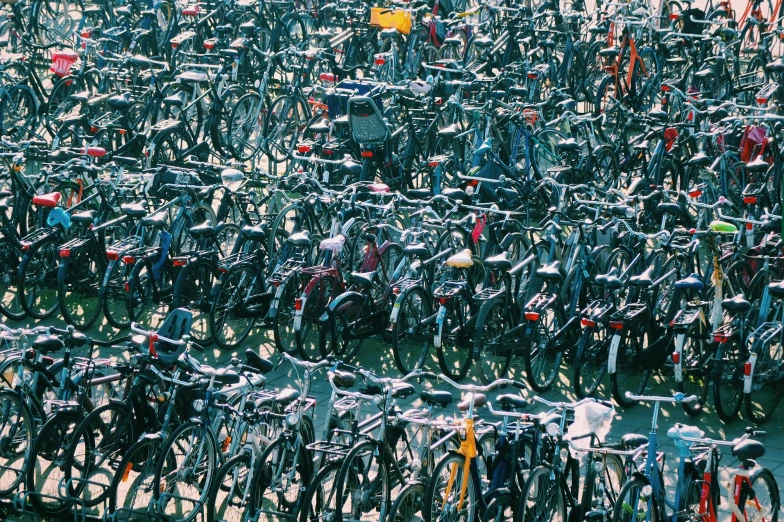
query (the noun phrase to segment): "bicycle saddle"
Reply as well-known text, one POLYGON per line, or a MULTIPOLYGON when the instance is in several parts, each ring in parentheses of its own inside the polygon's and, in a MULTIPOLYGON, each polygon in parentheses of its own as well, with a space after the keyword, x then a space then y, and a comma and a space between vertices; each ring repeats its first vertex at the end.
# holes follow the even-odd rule
POLYGON ((620 442, 623 448, 627 450, 632 450, 641 447, 649 442, 648 437, 644 435, 635 433, 630 433, 625 435, 621 438, 620 442))
POLYGON ((169 96, 163 99, 163 104, 176 107, 184 107, 186 100, 186 93, 182 91, 177 93, 169 96))
POLYGON ((755 440, 747 439, 733 446, 731 451, 732 455, 736 457, 743 462, 759 458, 765 454, 765 446, 760 442, 755 440))
POLYGON ((357 379, 356 375, 350 372, 343 371, 339 370, 329 372, 333 383, 337 386, 341 388, 350 388, 355 384, 357 379))
POLYGON ((426 404, 433 406, 437 406, 446 407, 454 399, 449 391, 439 390, 432 390, 430 391, 426 391, 421 394, 420 397, 426 404))
POLYGON ((110 96, 107 101, 108 105, 113 109, 118 110, 123 110, 128 108, 132 103, 130 96, 126 93, 110 96))
POLYGON ((613 46, 600 50, 598 54, 603 57, 616 58, 620 53, 620 48, 616 46, 613 46))
POLYGON ((562 281, 565 277, 561 269, 561 265, 560 261, 554 261, 554 262, 547 264, 536 270, 536 274, 537 276, 547 280, 562 281))
POLYGON ((784 281, 780 281, 776 282, 771 282, 768 286, 769 291, 773 296, 778 297, 784 297, 784 281))
POLYGON ((68 97, 73 101, 78 103, 82 103, 87 102, 90 98, 92 94, 88 91, 84 91, 72 94, 68 97))
POLYGON ((784 72, 784 58, 779 58, 774 61, 767 64, 766 69, 772 72, 779 73, 784 72))
POLYGON ((362 165, 352 160, 348 160, 340 166, 341 173, 345 174, 352 177, 358 177, 362 172, 362 165))
POLYGON ((507 271, 512 269, 512 263, 507 258, 506 252, 487 258, 484 262, 485 266, 491 269, 498 269, 502 271, 507 271))
POLYGON ((504 411, 509 411, 513 409, 521 409, 525 408, 529 406, 529 402, 524 398, 518 395, 512 394, 504 394, 497 397, 497 401, 501 406, 504 411))
POLYGON ((127 18, 132 18, 133 14, 132 9, 128 6, 122 6, 114 9, 114 12, 119 16, 127 18))
POLYGON ((455 268, 469 268, 473 266, 473 260, 471 256, 471 252, 468 248, 462 251, 449 257, 446 262, 447 266, 455 268))
POLYGON ((707 156, 704 152, 699 152, 687 160, 687 165, 692 166, 708 166, 712 162, 711 158, 707 156))
POLYGON ((496 190, 496 195, 499 200, 513 200, 519 198, 519 193, 514 189, 507 188, 503 187, 498 187, 496 190))
POLYGON ((617 269, 613 268, 609 273, 603 274, 596 276, 595 281, 599 286, 603 286, 610 289, 618 289, 623 287, 624 285, 623 281, 617 276, 617 269))
POLYGON ((262 229, 260 225, 254 226, 247 225, 242 227, 241 231, 247 238, 251 239, 262 240, 266 240, 267 235, 264 229, 262 229))
POLYGON ((674 216, 681 216, 681 210, 680 206, 676 203, 668 203, 662 202, 664 203, 659 203, 656 207, 656 212, 659 214, 668 214, 674 216))
MULTIPOLYGON (((475 393, 474 406, 476 408, 484 406, 487 402, 487 398, 485 394, 479 393, 475 393)), ((463 398, 457 405, 458 410, 463 411, 467 411, 469 408, 471 403, 470 399, 470 395, 463 398)))
POLYGON ((147 202, 146 200, 139 203, 125 204, 121 205, 120 209, 122 213, 131 217, 138 218, 143 217, 147 215, 147 202))
POLYGON ((342 235, 339 235, 333 238, 328 238, 321 241, 319 247, 322 250, 329 250, 335 253, 339 253, 344 249, 346 237, 342 235))
POLYGON ((760 155, 752 161, 746 163, 746 168, 748 172, 754 172, 758 173, 767 171, 770 166, 768 162, 764 161, 760 155))
POLYGON ((450 199, 467 204, 470 204, 470 199, 466 194, 464 190, 459 188, 447 188, 442 191, 442 195, 450 199))
POLYGON ((300 247, 305 247, 311 244, 310 234, 308 230, 304 230, 293 234, 287 238, 286 242, 292 245, 300 247))
POLYGON ((200 375, 213 379, 216 382, 225 385, 235 384, 240 382, 240 375, 233 370, 226 368, 216 369, 210 366, 201 364, 194 359, 189 359, 190 363, 190 368, 200 375))
POLYGON ((438 130, 438 136, 443 138, 450 139, 455 137, 460 134, 460 130, 457 124, 453 124, 438 130))
POLYGON ((481 48, 493 47, 494 43, 493 39, 486 35, 476 38, 473 42, 473 44, 481 48))
POLYGON ((189 228, 189 233, 195 238, 207 236, 212 236, 216 234, 216 230, 211 221, 208 220, 203 223, 189 228))
POLYGON ((560 140, 557 144, 557 148, 562 151, 566 151, 570 152, 579 150, 580 146, 578 142, 573 138, 565 138, 567 139, 560 140))
POLYGON ((37 337, 33 343, 32 347, 36 350, 43 354, 54 352, 63 349, 65 345, 62 339, 54 335, 49 335, 45 336, 43 335, 37 337))
POLYGON ((270 400, 274 401, 277 404, 281 406, 285 407, 296 401, 300 397, 300 393, 297 389, 287 388, 280 391, 275 397, 270 400))
POLYGON ((388 29, 384 29, 380 32, 380 36, 382 39, 387 38, 395 38, 399 36, 400 36, 400 34, 397 29, 393 28, 386 28, 388 29))
POLYGON ((62 195, 58 192, 54 192, 46 194, 33 196, 32 203, 37 206, 49 208, 53 208, 57 206, 62 195))
POLYGON ((649 287, 653 283, 652 274, 655 267, 654 266, 650 266, 642 273, 638 275, 634 276, 629 279, 629 285, 632 286, 645 287, 649 287))
POLYGON ((350 275, 350 282, 357 284, 362 287, 367 289, 371 287, 373 283, 374 272, 352 272, 350 275))
POLYGON ((93 224, 97 215, 97 210, 87 210, 71 215, 71 221, 75 223, 80 223, 93 224))
POLYGON ((407 197, 414 200, 421 200, 429 198, 431 195, 431 190, 426 188, 422 188, 418 189, 409 189, 406 194, 407 197))
POLYGON ((674 287, 677 289, 687 289, 702 290, 705 285, 701 278, 698 274, 693 274, 683 279, 679 280, 674 283, 674 287))
POLYGON ((403 248, 403 253, 411 257, 422 258, 427 258, 430 256, 430 252, 426 245, 422 244, 410 244, 403 248))
POLYGON ((148 226, 156 228, 163 228, 167 227, 166 216, 162 214, 154 214, 145 217, 141 219, 141 225, 148 226))
POLYGON ((249 348, 245 351, 247 365, 258 370, 263 374, 268 373, 274 369, 274 364, 270 361, 262 357, 256 352, 253 349, 249 348))
POLYGON ((330 129, 329 125, 325 119, 323 119, 318 122, 308 127, 307 130, 314 134, 328 134, 330 129))
POLYGON ((781 230, 781 218, 770 218, 763 220, 759 226, 763 232, 777 232, 781 230))
POLYGON ((721 304, 723 309, 730 311, 737 312, 745 312, 751 309, 751 303, 745 299, 745 297, 742 293, 730 298, 723 299, 721 304))

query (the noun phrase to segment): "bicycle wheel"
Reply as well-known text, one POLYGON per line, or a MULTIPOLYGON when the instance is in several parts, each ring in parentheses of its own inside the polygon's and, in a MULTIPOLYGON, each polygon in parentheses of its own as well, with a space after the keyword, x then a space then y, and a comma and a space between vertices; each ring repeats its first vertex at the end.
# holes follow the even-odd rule
POLYGON ((83 417, 79 412, 72 410, 65 410, 57 413, 44 423, 33 444, 30 460, 27 468, 26 487, 28 491, 37 493, 29 497, 36 511, 47 516, 56 516, 67 511, 70 506, 70 501, 61 496, 60 484, 64 482, 65 471, 61 465, 63 461, 72 437, 83 417))
POLYGON ((218 153, 227 155, 231 152, 228 142, 230 135, 230 126, 229 121, 235 106, 242 97, 246 94, 246 90, 240 85, 230 85, 221 95, 219 100, 213 104, 211 109, 210 132, 210 137, 214 148, 218 153))
POLYGON ((365 441, 354 446, 343 461, 335 490, 335 497, 342 500, 340 506, 343 520, 374 522, 384 522, 389 508, 390 492, 390 471, 382 452, 377 444, 369 441, 365 441))
POLYGON ((32 90, 25 85, 15 85, 8 89, 0 104, 0 135, 12 135, 17 139, 24 139, 36 132, 37 107, 37 103, 32 90))
POLYGON ((124 519, 132 513, 143 516, 154 508, 153 485, 157 463, 157 456, 161 453, 162 439, 159 433, 159 436, 142 438, 133 445, 124 456, 113 479, 109 497, 108 513, 124 519), (121 517, 119 511, 130 512, 121 517))
POLYGON ((120 260, 111 262, 107 268, 108 276, 104 278, 107 283, 104 290, 103 309, 104 314, 109 324, 115 328, 120 329, 128 328, 131 324, 131 320, 126 303, 126 290, 125 286, 133 269, 133 264, 127 264, 120 260))
POLYGON ((56 238, 31 248, 23 258, 20 270, 19 300, 26 313, 34 319, 43 319, 53 314, 56 310, 58 305, 57 294, 57 276, 59 261, 59 252, 56 238))
POLYGON ((652 341, 652 335, 650 331, 650 325, 641 326, 636 324, 626 333, 626 338, 621 340, 616 359, 616 371, 611 374, 611 387, 613 396, 618 404, 624 407, 632 407, 637 401, 626 399, 626 391, 636 395, 643 395, 652 370, 644 367, 642 363, 642 352, 652 341))
POLYGON ((393 501, 391 505, 388 517, 388 522, 416 522, 422 520, 421 515, 425 493, 425 486, 419 482, 414 482, 406 485, 400 492, 393 501))
POLYGON ((183 424, 173 432, 163 446, 153 481, 153 492, 158 508, 170 520, 185 522, 194 518, 201 512, 215 474, 218 461, 218 448, 211 430, 199 421, 190 421, 183 424))
POLYGON ((502 299, 497 299, 484 303, 478 314, 474 339, 473 353, 478 367, 480 379, 485 385, 507 375, 511 361, 513 343, 511 339, 504 339, 503 337, 512 325, 508 313, 506 300, 502 299))
POLYGON ((473 475, 465 476, 465 456, 451 451, 436 466, 434 472, 427 486, 424 501, 424 519, 434 522, 445 522, 449 520, 459 520, 463 522, 473 522, 477 514, 477 501, 473 475), (463 481, 467 481, 464 498, 461 503, 461 494, 463 481))
POLYGON ((758 424, 768 422, 779 404, 783 390, 780 374, 782 365, 782 342, 775 338, 767 342, 756 340, 755 345, 752 349, 752 353, 758 355, 754 365, 751 389, 745 396, 745 403, 746 413, 753 422, 758 424))
POLYGON ((530 387, 540 393, 546 391, 551 388, 559 372, 563 352, 551 342, 552 335, 564 325, 563 312, 556 306, 549 306, 548 308, 539 312, 539 316, 531 327, 531 334, 523 340, 523 349, 526 374, 530 387))
POLYGON ((736 419, 744 400, 743 383, 743 362, 741 358, 741 348, 740 340, 736 337, 732 337, 725 343, 720 344, 717 351, 714 364, 716 365, 713 380, 713 396, 716 413, 723 422, 731 422, 736 419))
POLYGON ((112 480, 125 453, 137 439, 137 433, 133 416, 124 403, 111 402, 93 410, 79 425, 74 432, 63 461, 64 475, 70 497, 81 498, 86 506, 95 506, 105 501, 108 497, 112 480))
POLYGON ((201 259, 195 262, 189 263, 181 269, 174 284, 172 304, 172 308, 179 308, 183 307, 189 309, 193 315, 190 334, 195 341, 203 345, 211 343, 214 337, 210 325, 211 290, 218 274, 210 260, 201 259))
POLYGON ((0 391, 0 470, 0 495, 4 496, 16 490, 25 478, 26 469, 30 460, 35 433, 35 425, 33 417, 28 407, 17 392, 4 389, 0 391))
POLYGON ((259 481, 254 478, 254 471, 251 467, 251 456, 247 453, 242 453, 229 459, 217 472, 207 500, 207 518, 208 522, 249 520, 255 511, 261 507, 257 502, 261 494, 257 485, 259 481))
POLYGON ((463 379, 467 374, 473 360, 473 344, 466 329, 471 321, 471 311, 469 303, 462 297, 457 296, 453 298, 445 305, 446 309, 442 324, 437 325, 440 341, 437 345, 437 355, 439 366, 444 374, 455 380, 463 379))
POLYGON ((486 499, 487 503, 484 514, 482 518, 483 522, 500 522, 513 521, 515 518, 515 508, 517 501, 510 491, 496 491, 490 494, 489 499, 486 499))
POLYGON ((173 268, 171 262, 168 258, 164 260, 158 279, 154 277, 154 266, 160 261, 142 259, 137 261, 129 277, 126 298, 126 304, 130 319, 140 324, 146 329, 155 330, 162 324, 168 314, 173 283, 173 268))
POLYGON ((334 277, 330 276, 321 277, 303 299, 301 320, 299 326, 295 331, 296 343, 302 357, 307 361, 316 362, 324 358, 327 354, 322 353, 320 343, 320 331, 322 324, 319 320, 334 297, 337 283, 334 277))
POLYGON ((594 104, 594 117, 604 113, 605 117, 596 128, 606 143, 617 142, 621 136, 622 123, 623 119, 621 109, 618 107, 619 101, 623 96, 618 92, 615 76, 607 75, 601 81, 596 89, 596 98, 594 104))
POLYGON ((58 300, 61 313, 68 324, 74 325, 77 329, 86 330, 92 326, 101 314, 102 297, 99 293, 99 288, 102 281, 102 266, 95 257, 95 253, 89 250, 79 252, 67 261, 60 262, 58 281, 58 300))
POLYGON ((270 106, 269 114, 265 121, 264 135, 266 148, 270 155, 277 161, 282 161, 288 158, 297 142, 301 130, 307 121, 307 115, 301 111, 297 100, 291 96, 285 95, 279 97, 272 102, 270 106))
POLYGON ((150 167, 162 165, 168 165, 180 163, 184 159, 183 154, 194 146, 193 141, 188 133, 184 129, 174 128, 168 130, 162 131, 152 137, 147 145, 147 149, 152 151, 150 162, 150 167))
POLYGON ((713 358, 713 353, 710 353, 703 340, 692 337, 686 337, 681 355, 682 379, 677 385, 677 389, 687 396, 696 395, 699 400, 689 403, 681 403, 687 414, 694 416, 701 413, 707 397, 710 382, 708 371, 709 360, 713 358))
POLYGON ((430 298, 423 288, 413 287, 398 298, 393 309, 398 309, 396 321, 391 326, 392 348, 395 364, 398 370, 404 375, 422 367, 425 361, 432 338, 432 333, 429 327, 422 326, 423 322, 432 311, 430 298))
POLYGON ((271 521, 279 519, 273 512, 294 513, 299 507, 300 498, 309 486, 311 479, 311 471, 312 463, 308 452, 302 443, 297 443, 297 439, 293 437, 290 439, 278 438, 266 448, 259 458, 259 466, 256 479, 260 484, 254 488, 260 496, 253 500, 265 511, 260 514, 257 520, 262 521, 271 521))
POLYGON ((611 337, 606 328, 586 326, 581 339, 582 349, 581 355, 575 360, 573 383, 577 397, 582 398, 593 396, 599 387, 606 372, 608 351, 611 337))
POLYGON ((612 514, 612 522, 639 522, 639 520, 650 520, 650 522, 659 522, 659 512, 658 507, 650 492, 646 495, 646 490, 650 490, 647 481, 637 478, 630 480, 624 485, 619 494, 618 499, 612 514))
POLYGON ((336 494, 336 486, 342 463, 341 461, 331 461, 323 466, 307 489, 299 516, 299 522, 332 522, 338 519, 338 504, 336 494))
POLYGON ((256 271, 250 266, 231 267, 220 279, 220 290, 214 298, 210 312, 210 323, 215 340, 220 347, 227 350, 236 348, 240 343, 246 339, 255 323, 255 318, 241 314, 244 301, 248 298, 260 293, 259 284, 256 277, 256 271))
POLYGON ((0 314, 13 321, 20 321, 24 318, 26 314, 19 298, 20 295, 17 282, 19 262, 20 260, 19 251, 3 239, 0 239, 0 314))
POLYGON ((294 355, 298 352, 298 347, 296 341, 294 327, 295 311, 294 304, 299 294, 300 283, 300 279, 296 273, 286 281, 278 302, 277 311, 272 321, 273 332, 277 350, 294 355))
POLYGON ((327 355, 331 354, 340 358, 345 362, 349 362, 357 354, 365 339, 361 338, 352 338, 351 331, 351 325, 365 317, 368 311, 366 303, 366 298, 360 295, 349 295, 348 297, 340 301, 329 316, 325 323, 321 325, 319 345, 321 353, 327 355))
POLYGON ((233 109, 227 123, 228 136, 227 143, 228 148, 233 157, 241 161, 246 161, 254 157, 260 146, 268 111, 258 93, 250 92, 239 99, 233 109))
POLYGON ((755 466, 751 473, 751 486, 754 492, 754 498, 747 501, 744 510, 741 506, 741 511, 744 515, 747 521, 759 521, 766 520, 776 521, 781 509, 780 498, 780 489, 771 471, 763 467, 755 466))

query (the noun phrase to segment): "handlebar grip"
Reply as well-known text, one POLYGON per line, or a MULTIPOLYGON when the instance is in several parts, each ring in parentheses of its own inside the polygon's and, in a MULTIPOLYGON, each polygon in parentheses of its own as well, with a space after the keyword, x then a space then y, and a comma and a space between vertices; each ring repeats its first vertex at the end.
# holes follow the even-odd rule
POLYGON ((420 375, 424 378, 431 380, 437 380, 439 376, 431 372, 424 372, 420 375))
POLYGON ((767 437, 767 432, 762 430, 754 430, 752 435, 755 437, 767 437))
POLYGON ((614 406, 612 402, 608 400, 598 399, 595 401, 600 404, 609 408, 613 408, 614 406))
POLYGON ((346 370, 352 372, 358 372, 362 369, 360 368, 341 361, 340 360, 337 364, 337 368, 339 369, 346 370))
POLYGON ((519 381, 513 381, 513 386, 518 389, 522 390, 526 390, 527 388, 525 384, 523 382, 519 381))

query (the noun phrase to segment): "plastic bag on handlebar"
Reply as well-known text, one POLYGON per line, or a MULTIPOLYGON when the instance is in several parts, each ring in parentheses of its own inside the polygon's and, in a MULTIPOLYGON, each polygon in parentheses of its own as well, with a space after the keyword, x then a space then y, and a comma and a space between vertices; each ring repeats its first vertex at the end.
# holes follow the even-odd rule
POLYGON ((168 184, 189 185, 204 185, 201 179, 196 175, 184 170, 178 169, 169 169, 164 167, 160 169, 158 173, 154 176, 150 189, 150 193, 155 196, 164 197, 163 192, 169 191, 163 187, 168 184))
POLYGON ((693 8, 682 11, 682 15, 679 23, 680 25, 679 32, 687 34, 691 34, 698 35, 702 33, 704 28, 704 24, 696 23, 692 22, 691 19, 700 20, 705 20, 705 12, 701 9, 693 8))

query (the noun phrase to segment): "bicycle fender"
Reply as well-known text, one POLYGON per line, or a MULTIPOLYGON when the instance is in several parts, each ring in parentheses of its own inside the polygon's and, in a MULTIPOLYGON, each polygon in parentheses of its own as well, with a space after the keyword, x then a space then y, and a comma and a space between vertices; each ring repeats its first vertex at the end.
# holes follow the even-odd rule
POLYGON ((162 443, 164 441, 163 434, 159 432, 155 432, 157 433, 147 433, 141 436, 139 440, 141 442, 142 440, 151 441, 157 441, 162 443))
POLYGON ((590 337, 594 327, 587 326, 583 331, 577 346, 577 349, 574 363, 575 367, 581 366, 583 361, 583 354, 588 341, 590 337))
POLYGON ((328 314, 334 312, 335 308, 341 304, 345 300, 350 297, 358 296, 364 299, 364 296, 358 292, 352 291, 346 291, 340 295, 328 305, 327 310, 328 314))
POLYGON ((399 315, 403 300, 406 296, 409 290, 416 289, 420 289, 424 291, 424 287, 418 284, 410 287, 406 288, 406 290, 397 295, 392 311, 390 315, 390 324, 396 324, 398 316, 399 315))

